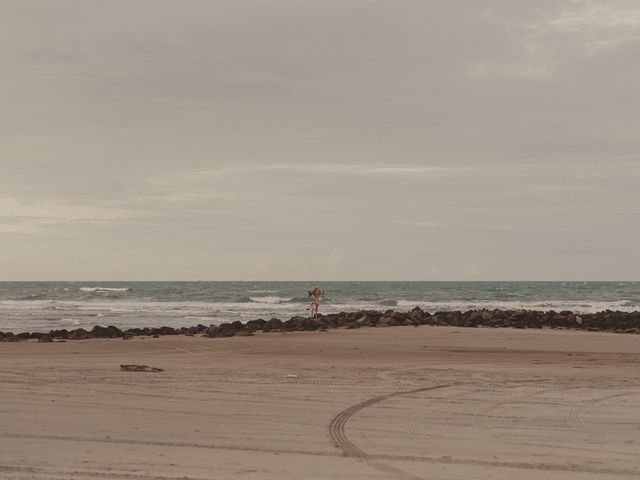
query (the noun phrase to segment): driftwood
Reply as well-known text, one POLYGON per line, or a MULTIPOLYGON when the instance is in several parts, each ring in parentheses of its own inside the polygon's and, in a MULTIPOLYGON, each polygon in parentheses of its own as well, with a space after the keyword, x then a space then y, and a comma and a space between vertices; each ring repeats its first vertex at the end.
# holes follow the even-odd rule
POLYGON ((144 372, 163 372, 164 370, 159 368, 153 367, 151 367, 147 365, 120 365, 121 370, 125 371, 144 372))

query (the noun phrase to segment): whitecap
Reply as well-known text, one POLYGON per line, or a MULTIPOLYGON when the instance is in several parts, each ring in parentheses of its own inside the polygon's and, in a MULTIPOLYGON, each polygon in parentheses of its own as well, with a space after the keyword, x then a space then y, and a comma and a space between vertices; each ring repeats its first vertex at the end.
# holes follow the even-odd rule
POLYGON ((267 296, 262 297, 249 297, 252 302, 256 303, 279 304, 289 302, 294 298, 290 297, 267 296))
POLYGON ((113 287, 82 287, 78 290, 85 292, 121 292, 130 291, 131 289, 132 288, 126 287, 117 287, 119 288, 113 287))

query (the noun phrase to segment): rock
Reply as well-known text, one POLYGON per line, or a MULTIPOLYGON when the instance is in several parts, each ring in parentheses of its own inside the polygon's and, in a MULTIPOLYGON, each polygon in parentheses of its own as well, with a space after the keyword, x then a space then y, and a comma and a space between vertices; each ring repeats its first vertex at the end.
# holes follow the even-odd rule
POLYGON ((210 325, 207 329, 204 334, 205 336, 210 337, 210 335, 217 331, 218 327, 214 325, 210 325))
POLYGON ((240 330, 235 333, 235 336, 247 337, 248 336, 254 336, 254 334, 252 331, 246 330, 240 330))
POLYGON ((377 318, 366 314, 364 316, 360 317, 359 316, 358 323, 362 326, 375 326, 377 322, 377 318))
POLYGON ((193 327, 189 327, 189 332, 193 334, 193 335, 200 334, 206 332, 207 328, 207 327, 201 324, 196 325, 198 326, 193 327))
POLYGON ((155 329, 157 334, 162 335, 176 335, 177 333, 176 329, 175 329, 171 327, 164 326, 157 329, 155 329))
POLYGON ((48 335, 44 334, 38 337, 38 342, 41 343, 48 343, 53 342, 52 338, 48 335))
POLYGON ((81 328, 77 328, 79 329, 72 330, 69 335, 68 338, 72 340, 76 340, 87 339, 91 338, 91 335, 85 330, 81 328))
POLYGON ((97 338, 115 338, 123 336, 123 332, 119 329, 114 326, 103 327, 98 325, 91 330, 91 336, 97 338))
POLYGON ((396 321, 393 317, 385 315, 385 316, 379 319, 376 325, 379 327, 388 327, 397 325, 396 321))
POLYGON ((253 320, 249 321, 245 324, 244 329, 250 331, 254 331, 263 330, 265 327, 267 323, 265 320, 261 319, 256 319, 258 320, 253 320))
POLYGON ((63 328, 62 330, 49 330, 49 336, 52 338, 58 338, 65 339, 69 338, 69 332, 67 329, 63 328))
POLYGON ((206 334, 210 338, 230 337, 234 336, 237 332, 232 326, 232 325, 228 323, 224 323, 218 326, 211 325, 208 329, 206 334))
POLYGON ((416 306, 412 310, 408 312, 409 318, 418 322, 421 323, 429 316, 429 314, 423 311, 420 307, 416 306))
POLYGON ((2 333, 0 336, 0 341, 5 342, 9 342, 12 337, 14 337, 14 334, 11 332, 2 332, 2 333))
POLYGON ((288 320, 283 323, 282 329, 288 331, 302 331, 307 330, 307 319, 314 323, 314 320, 304 317, 300 316, 295 316, 288 320))
POLYGON ((267 321, 263 327, 263 331, 268 332, 274 330, 278 330, 282 328, 283 323, 280 319, 276 318, 272 318, 268 321, 267 321))
POLYGON ((320 321, 329 328, 337 328, 338 326, 337 316, 335 315, 325 315, 327 316, 322 316, 320 321))

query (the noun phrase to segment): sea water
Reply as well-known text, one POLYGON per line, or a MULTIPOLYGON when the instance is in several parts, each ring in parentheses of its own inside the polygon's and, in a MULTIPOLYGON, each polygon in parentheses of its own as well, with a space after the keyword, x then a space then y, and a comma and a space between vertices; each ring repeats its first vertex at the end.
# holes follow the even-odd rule
MULTIPOLYGON (((307 292, 316 286, 311 282, 0 282, 0 331, 47 331, 51 329, 91 328, 96 325, 112 325, 123 328, 167 325, 172 327, 219 324, 225 322, 277 317, 284 320, 296 315, 306 315, 309 302, 307 292)), ((417 305, 428 312, 477 309, 503 309, 568 310, 585 313, 612 310, 628 312, 640 310, 640 282, 323 282, 319 285, 327 294, 320 308, 320 314, 365 309, 406 311, 417 305)))

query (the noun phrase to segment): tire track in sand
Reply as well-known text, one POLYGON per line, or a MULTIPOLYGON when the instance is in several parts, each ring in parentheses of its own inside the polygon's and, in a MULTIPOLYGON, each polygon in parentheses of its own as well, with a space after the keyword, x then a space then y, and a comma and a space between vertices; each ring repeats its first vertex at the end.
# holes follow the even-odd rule
POLYGON ((328 427, 329 438, 334 445, 342 450, 345 456, 369 460, 370 465, 384 473, 406 478, 414 479, 418 478, 409 474, 386 463, 375 461, 375 457, 371 457, 353 443, 346 434, 345 428, 350 419, 357 413, 364 409, 391 398, 396 397, 451 387, 456 384, 445 384, 428 387, 424 387, 406 391, 398 391, 368 399, 352 406, 337 414, 331 421, 328 427))
POLYGON ((597 433, 598 430, 585 424, 582 418, 582 413, 586 410, 600 405, 609 400, 623 397, 632 396, 636 392, 623 392, 588 400, 574 406, 568 413, 565 418, 565 421, 573 428, 577 430, 585 430, 591 433, 597 433))

